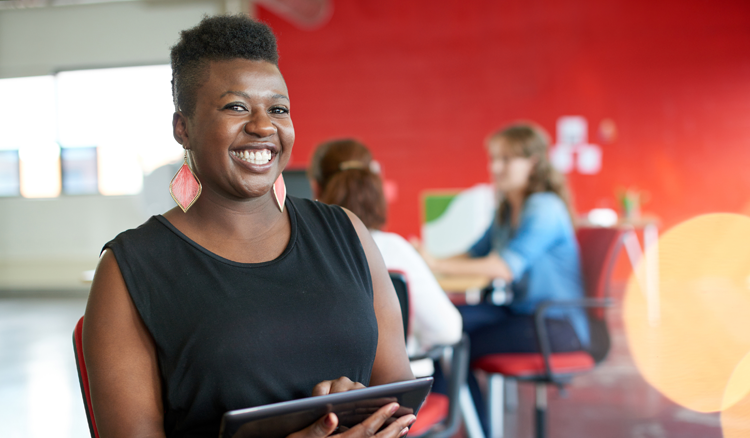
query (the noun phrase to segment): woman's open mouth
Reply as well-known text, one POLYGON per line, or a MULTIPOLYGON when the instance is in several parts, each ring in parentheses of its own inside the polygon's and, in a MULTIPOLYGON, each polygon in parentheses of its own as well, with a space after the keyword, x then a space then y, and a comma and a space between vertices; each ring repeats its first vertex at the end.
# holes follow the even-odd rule
POLYGON ((230 153, 240 160, 250 163, 250 164, 261 165, 267 164, 273 158, 273 154, 270 150, 266 149, 251 151, 247 150, 241 151, 230 151, 230 153))

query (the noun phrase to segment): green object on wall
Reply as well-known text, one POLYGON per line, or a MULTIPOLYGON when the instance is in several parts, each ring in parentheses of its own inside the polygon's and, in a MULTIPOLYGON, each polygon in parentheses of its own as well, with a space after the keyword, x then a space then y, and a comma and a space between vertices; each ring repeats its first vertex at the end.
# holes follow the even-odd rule
POLYGON ((426 195, 424 199, 425 217, 425 222, 428 223, 435 220, 445 213, 449 206, 456 196, 456 194, 434 194, 432 195, 426 195))

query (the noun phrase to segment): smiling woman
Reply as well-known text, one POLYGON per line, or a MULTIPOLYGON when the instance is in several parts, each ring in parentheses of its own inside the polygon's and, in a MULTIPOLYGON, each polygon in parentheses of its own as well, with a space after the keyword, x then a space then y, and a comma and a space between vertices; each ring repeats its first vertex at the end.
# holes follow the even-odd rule
POLYGON ((211 197, 256 199, 266 194, 289 160, 294 140, 294 132, 290 115, 290 104, 286 85, 277 67, 268 61, 241 59, 232 59, 211 62, 205 83, 198 89, 193 108, 176 112, 173 121, 175 139, 187 150, 191 151, 195 162, 195 171, 206 178, 206 196, 211 197), (270 160, 262 159, 268 155, 270 160))
MULTIPOLYGON (((363 224, 347 210, 285 195, 281 173, 290 158, 294 140, 289 93, 278 67, 275 39, 269 28, 243 16, 206 17, 197 27, 182 32, 180 41, 172 50, 174 108, 173 135, 185 150, 186 164, 171 185, 174 192, 199 183, 188 204, 151 218, 137 229, 125 231, 106 244, 92 284, 83 331, 83 345, 89 376, 94 417, 101 437, 217 437, 222 414, 230 410, 412 379, 405 350, 399 304, 379 252, 363 224)), ((345 437, 372 436, 398 408, 393 402, 345 433, 345 437)), ((293 437, 324 437, 337 430, 337 416, 328 414, 293 437)), ((403 437, 415 417, 405 414, 375 436, 403 437)))

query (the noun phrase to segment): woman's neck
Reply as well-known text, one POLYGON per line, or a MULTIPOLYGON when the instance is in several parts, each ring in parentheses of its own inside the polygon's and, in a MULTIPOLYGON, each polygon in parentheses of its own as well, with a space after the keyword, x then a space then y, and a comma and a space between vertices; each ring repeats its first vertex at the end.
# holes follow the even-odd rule
POLYGON ((184 234, 201 246, 213 253, 230 260, 243 263, 257 263, 273 260, 283 252, 289 241, 291 234, 291 226, 288 210, 280 211, 273 200, 268 196, 232 206, 221 202, 217 203, 215 198, 209 196, 198 201, 186 214, 175 208, 164 214, 165 218, 184 234))
POLYGON ((209 190, 204 190, 204 192, 192 208, 185 214, 177 210, 168 212, 165 216, 179 229, 181 225, 200 235, 211 235, 215 238, 217 232, 221 237, 240 240, 248 240, 264 234, 278 226, 279 221, 284 221, 286 215, 281 212, 274 202, 271 194, 254 199, 250 199, 239 202, 213 195, 209 190))
POLYGON ((514 191, 505 192, 504 196, 510 208, 510 222, 513 227, 517 226, 520 221, 520 217, 525 199, 525 191, 521 190, 514 190, 514 191))

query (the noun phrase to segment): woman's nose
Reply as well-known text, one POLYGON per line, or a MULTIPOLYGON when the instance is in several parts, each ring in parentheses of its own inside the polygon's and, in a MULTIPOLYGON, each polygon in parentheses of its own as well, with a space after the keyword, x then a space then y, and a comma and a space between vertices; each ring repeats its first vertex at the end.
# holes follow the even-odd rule
POLYGON ((245 126, 245 130, 248 134, 256 136, 260 138, 265 138, 275 134, 277 130, 269 116, 263 111, 254 111, 249 122, 245 126))

